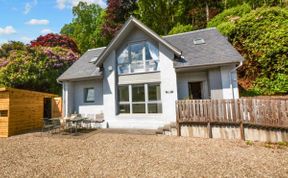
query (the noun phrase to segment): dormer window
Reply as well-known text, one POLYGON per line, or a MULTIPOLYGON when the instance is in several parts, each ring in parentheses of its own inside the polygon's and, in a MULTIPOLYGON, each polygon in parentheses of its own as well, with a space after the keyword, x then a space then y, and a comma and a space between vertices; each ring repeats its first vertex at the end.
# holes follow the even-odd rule
POLYGON ((159 51, 157 47, 151 43, 147 41, 143 41, 145 42, 130 43, 120 54, 117 59, 118 65, 118 74, 125 74, 143 72, 156 71, 160 69, 158 69, 159 57, 159 51))

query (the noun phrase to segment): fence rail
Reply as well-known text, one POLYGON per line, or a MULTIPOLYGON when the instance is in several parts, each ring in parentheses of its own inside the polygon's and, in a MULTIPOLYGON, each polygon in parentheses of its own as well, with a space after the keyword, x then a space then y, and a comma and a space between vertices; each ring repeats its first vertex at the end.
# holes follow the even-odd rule
MULTIPOLYGON (((215 123, 236 124, 240 124, 243 128, 243 124, 247 124, 251 125, 267 127, 284 128, 288 128, 288 100, 282 99, 235 99, 230 100, 226 99, 221 99, 219 100, 180 100, 176 102, 177 122, 178 125, 182 123, 215 123)), ((178 129, 178 135, 180 131, 179 130, 181 129, 178 129)))

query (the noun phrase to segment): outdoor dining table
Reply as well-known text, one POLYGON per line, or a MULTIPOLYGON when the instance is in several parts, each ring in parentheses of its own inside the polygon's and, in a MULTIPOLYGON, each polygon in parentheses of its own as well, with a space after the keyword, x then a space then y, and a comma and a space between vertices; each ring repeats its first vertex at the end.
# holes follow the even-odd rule
POLYGON ((72 119, 67 119, 66 122, 72 122, 70 123, 75 124, 75 136, 78 132, 77 131, 77 127, 79 124, 80 123, 86 118, 77 117, 72 119))

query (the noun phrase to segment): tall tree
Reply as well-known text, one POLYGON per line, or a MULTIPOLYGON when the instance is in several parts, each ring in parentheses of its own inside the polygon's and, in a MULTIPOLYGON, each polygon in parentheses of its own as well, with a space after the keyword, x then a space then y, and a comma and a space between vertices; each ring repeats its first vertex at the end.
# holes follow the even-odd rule
POLYGON ((141 19, 141 21, 151 28, 159 34, 164 35, 168 34, 171 29, 177 24, 178 15, 182 15, 182 10, 183 9, 179 10, 181 3, 181 1, 175 0, 169 0, 171 1, 163 0, 139 0, 138 3, 138 9, 136 12, 137 17, 141 19))
POLYGON ((73 7, 73 13, 74 17, 71 23, 63 26, 60 33, 63 34, 67 35, 75 40, 81 52, 83 53, 88 49, 102 46, 107 44, 105 43, 101 34, 101 28, 105 14, 105 12, 99 5, 95 4, 88 4, 85 2, 79 2, 78 6, 73 7))
POLYGON ((115 35, 117 31, 121 28, 123 24, 129 17, 129 16, 133 15, 134 9, 135 11, 137 7, 136 2, 137 4, 137 0, 108 0, 108 4, 105 17, 105 20, 102 26, 102 30, 104 37, 107 40, 105 41, 110 41, 115 35))

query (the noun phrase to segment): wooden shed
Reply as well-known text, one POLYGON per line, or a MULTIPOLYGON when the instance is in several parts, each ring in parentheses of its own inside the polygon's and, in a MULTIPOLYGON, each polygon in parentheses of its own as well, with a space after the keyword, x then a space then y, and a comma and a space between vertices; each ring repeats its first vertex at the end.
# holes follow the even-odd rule
POLYGON ((56 95, 52 94, 32 91, 24 90, 9 88, 0 88, 0 137, 8 137, 14 135, 24 133, 33 130, 38 129, 42 127, 42 118, 60 117, 62 114, 62 107, 61 98, 56 95))

